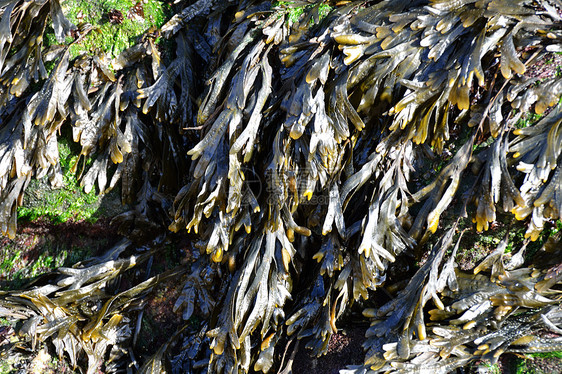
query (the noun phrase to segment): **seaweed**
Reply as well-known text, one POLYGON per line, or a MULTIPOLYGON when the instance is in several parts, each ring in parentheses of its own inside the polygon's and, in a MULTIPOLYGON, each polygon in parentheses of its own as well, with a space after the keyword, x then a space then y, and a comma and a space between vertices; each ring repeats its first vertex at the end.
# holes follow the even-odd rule
MULTIPOLYGON (((185 269, 177 268, 147 279, 128 289, 116 292, 112 283, 116 278, 123 277, 126 271, 148 260, 156 252, 152 251, 122 257, 123 252, 131 249, 129 240, 118 244, 101 257, 90 259, 87 264, 70 268, 59 267, 53 274, 43 275, 43 279, 51 277, 53 283, 41 285, 41 278, 35 281, 34 287, 26 290, 2 292, 1 308, 3 316, 9 318, 26 319, 19 331, 22 338, 21 344, 30 344, 30 349, 35 349, 41 344, 48 342, 54 346, 60 360, 65 354, 75 370, 85 356, 87 372, 94 373, 104 361, 107 353, 115 360, 127 353, 127 346, 135 333, 130 319, 121 313, 134 308, 142 296, 147 294, 155 285, 167 278, 181 276, 185 269)), ((106 363, 106 369, 110 372, 116 371, 118 367, 111 369, 106 363)))
POLYGON ((17 210, 30 179, 48 176, 55 187, 63 183, 57 143, 61 127, 69 128, 81 150, 75 167, 85 192, 106 193, 120 183, 122 201, 133 207, 112 221, 134 246, 156 247, 137 256, 121 257, 122 250, 43 279, 31 289, 3 293, 0 314, 26 321, 21 329, 33 348, 46 341, 73 364, 93 373, 109 351, 121 363, 130 358, 140 372, 176 371, 225 373, 275 370, 281 345, 295 336, 316 356, 324 355, 340 321, 353 306, 364 309, 364 318, 374 320, 366 332, 364 366, 345 369, 344 373, 432 371, 447 372, 480 359, 494 363, 503 352, 559 351, 558 339, 545 339, 544 331, 560 335, 559 281, 558 251, 561 236, 544 229, 560 219, 561 81, 556 75, 541 83, 525 74, 535 61, 560 48, 562 24, 556 7, 545 1, 409 1, 345 2, 179 1, 170 20, 144 32, 134 44, 113 57, 99 51, 78 55, 70 52, 96 27, 68 22, 58 1, 6 1, 0 5, 0 151, 0 198, 2 234, 15 236, 17 210), (163 280, 177 276, 183 288, 173 308, 187 323, 140 366, 127 342, 132 336, 131 309, 137 299, 163 280), (490 230, 503 210, 526 224, 525 242, 518 252, 508 257, 509 235, 469 274, 455 269, 455 254, 465 243, 459 233, 466 217, 472 218, 477 232, 490 230), (127 289, 108 295, 109 281, 148 259, 171 231, 191 239, 199 253, 194 263, 141 281, 127 289), (541 119, 521 129, 517 122, 532 109, 541 119), (101 308, 85 313, 73 304, 93 299, 101 308), (44 47, 42 39, 48 24, 54 31, 56 43, 44 47), (395 275, 399 264, 407 263, 412 272, 410 279, 395 275), (427 174, 427 159, 441 159, 440 169, 427 174), (527 244, 539 241, 535 255, 524 257, 527 244), (388 303, 378 298, 381 289, 391 290, 388 303), (196 328, 188 324, 196 317, 205 321, 196 328))

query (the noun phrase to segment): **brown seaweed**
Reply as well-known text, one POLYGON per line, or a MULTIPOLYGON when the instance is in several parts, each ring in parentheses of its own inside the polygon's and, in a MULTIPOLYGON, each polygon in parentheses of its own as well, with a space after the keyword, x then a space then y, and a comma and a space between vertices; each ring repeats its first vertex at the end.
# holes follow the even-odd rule
MULTIPOLYGON (((366 306, 364 317, 376 319, 367 331, 365 364, 343 373, 434 371, 447 372, 481 358, 494 362, 502 353, 559 350, 557 341, 543 339, 541 329, 560 334, 562 319, 556 294, 561 280, 558 263, 550 263, 539 255, 559 246, 559 236, 553 236, 532 260, 523 258, 524 247, 507 262, 508 237, 470 274, 455 270, 455 255, 464 242, 458 237, 452 254, 446 257, 461 222, 450 217, 470 214, 478 232, 487 231, 503 210, 526 222, 526 237, 535 242, 559 217, 562 210, 560 76, 541 83, 524 75, 529 67, 547 52, 560 50, 562 27, 556 8, 546 1, 413 1, 344 2, 328 5, 321 1, 276 2, 203 0, 178 3, 176 14, 160 31, 175 50, 172 54, 156 44, 157 31, 151 30, 110 63, 98 53, 70 58, 69 47, 92 28, 70 24, 57 1, 15 1, 0 2, 0 221, 3 235, 15 236, 17 211, 30 178, 49 177, 53 186, 61 186, 62 178, 57 142, 61 128, 69 128, 81 151, 76 168, 85 191, 107 192, 120 183, 122 201, 134 207, 113 220, 122 233, 136 243, 159 243, 167 229, 192 238, 201 255, 191 266, 154 276, 110 297, 106 284, 140 262, 138 255, 98 259, 84 267, 58 269, 58 281, 38 288, 1 294, 0 314, 25 321, 21 330, 33 347, 45 340, 77 367, 85 354, 89 373, 97 369, 106 351, 131 338, 130 306, 161 280, 188 272, 174 308, 187 321, 196 315, 204 320, 199 329, 185 328, 136 368, 143 372, 163 372, 168 359, 193 372, 227 373, 274 370, 280 345, 288 335, 303 339, 315 357, 324 354, 340 320, 354 303, 366 306), (425 260, 389 303, 373 300, 382 287, 400 288, 392 269, 401 262, 411 262, 425 260), (545 116, 533 125, 516 129, 519 118, 530 109, 545 116), (59 46, 43 48, 42 37, 47 24, 52 25, 59 46), (429 157, 442 159, 440 170, 426 174, 429 157), (171 347, 184 338, 184 350, 171 359, 171 347), (87 300, 100 308, 80 311, 78 304, 87 300), (44 66, 47 60, 54 64, 49 74, 44 66)), ((154 252, 139 255, 142 261, 154 252)))

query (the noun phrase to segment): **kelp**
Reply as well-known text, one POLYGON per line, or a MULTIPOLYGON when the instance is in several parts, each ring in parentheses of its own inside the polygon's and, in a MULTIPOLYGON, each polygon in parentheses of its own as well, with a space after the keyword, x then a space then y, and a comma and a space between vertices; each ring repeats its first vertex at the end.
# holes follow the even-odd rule
POLYGON ((59 268, 52 274, 45 274, 42 279, 53 278, 52 282, 43 283, 41 278, 35 281, 33 286, 25 290, 4 292, 0 301, 0 315, 4 318, 17 318, 23 322, 19 330, 20 340, 19 345, 28 344, 33 351, 41 344, 48 342, 54 346, 59 359, 65 355, 75 370, 85 358, 88 373, 95 373, 104 364, 106 372, 115 372, 122 369, 119 359, 123 356, 130 354, 131 341, 135 335, 133 321, 122 313, 142 307, 142 298, 158 283, 170 278, 181 276, 186 269, 178 268, 153 276, 128 289, 115 293, 115 280, 126 275, 128 270, 146 262, 156 251, 141 252, 127 257, 122 255, 134 247, 130 241, 123 241, 100 257, 89 260, 86 264, 69 268, 59 268), (105 362, 108 354, 110 360, 105 362))
MULTIPOLYGON (((233 157, 243 149, 256 148, 245 132, 254 131, 260 118, 265 130, 261 139, 272 152, 264 162, 268 213, 264 215, 259 195, 248 215, 253 226, 266 219, 265 227, 285 228, 289 241, 307 246, 317 240, 320 250, 312 257, 320 262, 318 275, 310 277, 309 297, 301 300, 287 320, 289 336, 300 330, 299 338, 313 337, 307 345, 316 356, 324 353, 339 316, 353 300, 367 299, 370 292, 384 283, 386 268, 400 255, 437 231, 440 218, 458 193, 461 177, 471 162, 477 133, 498 138, 480 174, 482 188, 471 193, 478 202, 476 217, 479 232, 495 219, 495 205, 502 196, 505 210, 515 210, 528 204, 515 186, 513 162, 506 160, 508 147, 505 133, 515 124, 513 119, 503 125, 502 110, 513 75, 525 73, 525 67, 515 51, 514 33, 520 32, 526 38, 543 38, 536 30, 549 22, 529 10, 513 9, 513 18, 498 18, 498 13, 511 11, 492 2, 477 5, 472 11, 474 19, 464 19, 465 7, 448 9, 442 2, 402 15, 394 2, 384 2, 348 17, 349 8, 332 13, 318 27, 302 28, 309 19, 304 15, 300 24, 273 22, 271 15, 256 23, 258 29, 263 25, 264 44, 245 19, 226 32, 235 35, 241 27, 248 31, 214 75, 199 112, 198 125, 210 127, 201 141, 188 153, 198 158, 193 170, 196 181, 177 196, 175 229, 180 225, 199 232, 204 216, 210 220, 201 244, 213 261, 232 263, 232 257, 224 258, 226 252, 245 253, 236 244, 248 243, 251 226, 238 235, 236 222, 244 180, 239 171, 248 166, 254 175, 258 173, 249 153, 233 157), (462 112, 455 124, 468 124, 470 137, 433 182, 412 194, 408 183, 417 156, 413 144, 429 144, 438 155, 450 139, 449 118, 455 107, 462 112), (280 49, 282 66, 280 75, 291 82, 276 89, 269 106, 284 111, 270 116, 281 126, 256 116, 254 104, 260 110, 269 93, 262 85, 271 79, 258 64, 269 63, 269 55, 259 56, 268 43, 276 43, 276 35, 298 29, 280 49), (495 50, 500 56, 499 68, 504 86, 486 81, 483 66, 492 62, 495 50), (469 101, 475 75, 484 92, 479 94, 480 102, 469 101), (230 144, 228 168, 221 169, 216 160, 226 156, 230 144), (310 207, 307 201, 322 196, 327 205, 310 207), (374 186, 354 198, 355 193, 369 180, 374 186), (221 94, 223 82, 230 75, 231 89, 221 94), (372 120, 386 109, 388 115, 379 122, 372 120), (232 73, 234 60, 239 59, 240 71, 232 73), (364 145, 374 134, 379 144, 364 145), (346 151, 346 146, 360 150, 360 156, 346 151), (238 112, 245 109, 251 114, 247 121, 238 112), (409 208, 418 206, 416 216, 411 218, 409 208), (356 159, 361 160, 358 171, 353 173, 356 159), (252 93, 257 100, 244 105, 252 93), (364 218, 346 222, 345 216, 364 218), (344 53, 334 56, 334 46, 344 53), (472 105, 470 122, 465 119, 472 105), (346 253, 354 247, 358 254, 346 253), (220 206, 221 194, 227 200, 220 206), (297 219, 309 216, 302 224, 297 219)), ((232 340, 230 351, 222 345, 245 331, 229 319, 219 319, 220 334, 210 333, 215 350, 210 366, 220 373, 249 368, 236 357, 247 357, 247 342, 232 340)), ((277 338, 265 339, 262 331, 262 350, 255 369, 269 370, 270 351, 277 338)), ((412 325, 423 331, 423 302, 416 308, 388 318, 397 322, 404 318, 419 321, 412 325)), ((299 269, 301 259, 289 256, 294 251, 288 243, 282 261, 299 269)), ((227 293, 225 301, 233 308, 242 308, 233 294, 227 293)), ((420 293, 420 282, 412 280, 410 287, 420 293)), ((262 305, 256 288, 255 307, 262 305)), ((240 285, 229 288, 237 294, 240 285)), ((402 336, 406 346, 411 337, 402 336)), ((242 256, 244 270, 248 257, 242 256)), ((234 284, 244 283, 235 276, 234 284)), ((428 263, 439 263, 431 257, 428 263)))
POLYGON ((110 191, 122 177, 122 196, 125 203, 139 202, 152 197, 138 198, 140 180, 155 186, 166 184, 172 190, 181 178, 177 173, 183 164, 178 155, 183 145, 178 135, 182 128, 160 127, 158 121, 186 121, 192 117, 191 92, 194 82, 190 59, 193 54, 192 48, 185 43, 183 32, 178 35, 178 58, 167 68, 162 66, 160 53, 154 43, 155 35, 147 31, 138 44, 125 51, 113 61, 108 61, 102 56, 84 54, 69 61, 69 45, 81 42, 85 34, 92 31, 92 25, 81 25, 77 28, 64 18, 59 2, 13 2, 4 7, 3 17, 10 20, 13 30, 8 29, 6 50, 18 50, 15 54, 7 53, 0 80, 4 86, 1 105, 3 129, 7 134, 6 149, 3 159, 3 186, 10 184, 12 188, 1 190, 6 197, 1 201, 7 214, 3 215, 3 233, 13 237, 15 233, 16 207, 21 204, 22 190, 17 192, 14 176, 23 181, 32 176, 39 178, 48 175, 54 188, 62 185, 62 175, 58 156, 57 141, 61 126, 68 124, 72 130, 72 137, 82 148, 79 159, 73 167, 79 170, 82 185, 87 192, 96 187, 100 194, 110 191), (156 121, 149 124, 139 109, 143 97, 137 91, 143 87, 151 93, 151 101, 146 101, 142 112, 147 112, 155 103, 159 109, 156 121), (179 95, 185 104, 178 108, 174 105, 163 108, 158 98, 162 95, 168 95, 166 102, 177 101, 168 86, 177 79, 181 82, 179 95), (42 49, 43 34, 49 15, 59 44, 42 49), (34 82, 42 87, 36 92, 28 92, 27 87, 34 82), (40 34, 28 33, 21 35, 23 25, 40 34), (44 63, 49 61, 55 64, 48 75, 44 63), (157 174, 165 181, 141 177, 147 175, 157 174), (21 76, 20 68, 30 65, 22 70, 30 76, 21 76), (66 43, 64 37, 72 36, 72 40, 66 43), (167 92, 158 92, 159 85, 167 92), (162 169, 156 173, 153 168, 162 169))
MULTIPOLYGON (((187 321, 199 316, 205 320, 198 329, 187 326, 138 368, 143 372, 161 372, 171 365, 188 372, 269 372, 276 367, 281 344, 292 338, 303 339, 314 356, 324 355, 341 319, 354 303, 365 308, 364 317, 377 319, 367 331, 365 363, 349 372, 429 370, 447 372, 481 358, 495 362, 501 353, 559 349, 556 340, 545 340, 539 331, 560 332, 557 266, 537 256, 530 260, 523 257, 524 248, 508 262, 504 254, 508 238, 475 269, 475 276, 455 269, 455 253, 464 245, 453 216, 471 217, 478 232, 489 230, 503 210, 527 225, 525 237, 535 242, 561 216, 560 137, 560 76, 541 82, 527 74, 534 63, 560 47, 562 25, 556 8, 547 1, 415 1, 341 2, 328 5, 320 1, 279 2, 243 1, 236 3, 205 0, 178 3, 175 16, 159 30, 148 30, 136 44, 111 61, 96 53, 70 58, 69 48, 93 27, 68 23, 57 0, 29 2, 7 1, 0 5, 0 58, 1 110, 0 197, 2 232, 12 237, 16 231, 16 211, 30 178, 49 176, 54 187, 63 183, 56 140, 65 125, 81 149, 76 167, 84 189, 105 193, 120 183, 122 200, 134 208, 112 220, 123 234, 140 245, 166 234, 166 228, 192 239, 200 254, 189 270, 174 308, 187 321), (544 115, 538 122, 520 129, 518 120, 529 110, 544 115), (42 34, 50 21, 59 44, 43 48, 42 34), (396 277, 396 268, 405 262, 413 274, 406 284, 396 277), (388 303, 379 300, 380 288, 399 290, 388 303), (173 51, 156 44, 160 32, 173 51), (172 353, 175 343, 184 339, 184 351, 172 353), (434 160, 440 160, 438 171, 428 172, 434 160), (44 62, 51 61, 53 68, 48 74, 44 62), (429 299, 438 308, 429 311, 429 299), (456 240, 452 255, 446 253, 456 240)), ((70 344, 52 337, 62 325, 78 337, 77 326, 88 326, 81 334, 102 330, 99 348, 80 346, 88 356, 118 342, 117 330, 128 338, 126 304, 112 297, 110 312, 86 319, 55 303, 52 295, 87 270, 59 270, 69 278, 43 294, 10 293, 8 309, 30 310, 28 319, 48 325, 35 330, 40 341, 50 338, 60 356, 65 353, 75 365, 77 352, 68 351, 70 344)), ((73 290, 99 296, 101 284, 116 274, 91 268, 93 278, 78 280, 73 290)), ((132 287, 128 299, 150 287, 157 279, 132 287)), ((554 236, 540 251, 555 249, 560 239, 554 236)), ((89 370, 100 364, 93 358, 89 370)))
MULTIPOLYGON (((439 269, 444 250, 451 244, 452 232, 448 232, 449 241, 435 247, 424 265, 418 271, 411 280, 419 280, 417 288, 411 283, 391 302, 376 310, 366 312, 367 316, 379 319, 386 313, 390 314, 387 319, 379 322, 375 321, 367 331, 365 344, 369 349, 364 367, 350 368, 343 373, 390 372, 400 373, 429 370, 444 373, 478 360, 484 360, 495 363, 503 352, 529 353, 542 351, 557 350, 560 345, 559 339, 543 339, 544 335, 550 332, 558 333, 561 314, 557 299, 558 291, 552 287, 557 281, 550 281, 552 273, 545 268, 524 268, 511 266, 505 253, 508 240, 503 240, 493 252, 470 274, 455 269, 454 256, 458 248, 458 242, 449 260, 439 269), (431 298, 436 309, 428 310, 429 322, 423 322, 423 308, 431 298), (415 307, 415 312, 405 313, 411 317, 394 318, 406 309, 415 307), (417 319, 419 324, 415 326, 410 325, 417 319), (401 326, 403 320, 406 324, 401 326)), ((548 252, 553 255, 551 244, 540 249, 536 256, 543 256, 548 252)))

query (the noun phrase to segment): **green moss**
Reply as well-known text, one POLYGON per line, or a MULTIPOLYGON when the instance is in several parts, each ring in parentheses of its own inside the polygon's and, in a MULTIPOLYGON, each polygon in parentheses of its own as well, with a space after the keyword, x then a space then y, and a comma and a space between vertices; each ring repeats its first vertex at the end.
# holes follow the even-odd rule
POLYGON ((69 219, 86 220, 93 222, 97 219, 97 213, 100 203, 100 198, 93 190, 86 194, 80 186, 75 174, 72 172, 72 168, 78 160, 77 152, 72 152, 71 147, 68 140, 61 138, 58 144, 64 186, 59 189, 54 189, 48 186, 46 180, 32 180, 24 198, 24 205, 18 208, 18 218, 32 221, 42 216, 46 217, 54 223, 60 223, 68 221, 69 219))
POLYGON ((534 124, 543 117, 542 116, 542 115, 529 112, 525 115, 524 115, 519 119, 515 125, 516 128, 525 128, 530 126, 534 124))
POLYGON ((50 46, 58 44, 58 43, 55 36, 53 28, 51 25, 50 25, 45 28, 45 31, 43 37, 43 46, 48 48, 50 46))
POLYGON ((304 7, 296 7, 294 8, 290 8, 290 10, 288 12, 288 18, 292 23, 296 23, 299 22, 300 18, 304 12, 304 7))
MULTIPOLYGON (((15 286, 23 286, 29 278, 33 278, 62 266, 68 262, 69 252, 65 250, 59 251, 46 249, 46 251, 40 254, 37 259, 31 262, 24 258, 22 250, 19 250, 4 257, 0 265, 0 274, 5 278, 9 279, 6 285, 8 289, 15 286)), ((10 251, 4 247, 3 252, 10 251)))
MULTIPOLYGON (((294 1, 276 1, 278 2, 273 2, 272 6, 275 7, 285 8, 287 13, 287 17, 290 23, 296 23, 300 22, 302 15, 307 11, 318 5, 310 5, 300 6, 296 5, 294 1)), ((327 4, 319 4, 318 13, 319 18, 317 21, 319 21, 328 15, 333 8, 327 4)), ((310 22, 312 26, 315 20, 311 19, 310 22)))
MULTIPOLYGON (((95 254, 95 246, 105 248, 110 240, 105 238, 88 237, 77 233, 74 239, 79 243, 68 243, 66 239, 62 239, 55 231, 54 235, 42 233, 36 234, 19 234, 16 239, 2 243, 0 255, 0 289, 15 289, 22 288, 29 280, 63 266, 68 267, 95 254), (84 246, 80 243, 90 243, 84 246), (95 244, 89 242, 95 240, 95 244)), ((0 326, 4 323, 0 319, 0 326)))
POLYGON ((68 251, 62 251, 54 257, 46 253, 40 254, 38 258, 32 265, 28 270, 29 274, 28 275, 32 278, 41 274, 48 271, 61 267, 64 263, 68 255, 68 251))
POLYGON ((321 4, 319 8, 319 12, 320 18, 321 19, 327 16, 332 9, 333 9, 330 5, 326 4, 321 4))
MULTIPOLYGON (((92 54, 96 52, 102 52, 110 59, 115 57, 125 49, 135 44, 142 35, 152 27, 160 28, 172 15, 171 7, 166 3, 158 0, 139 1, 125 0, 66 0, 62 2, 63 11, 68 19, 76 25, 87 22, 95 27, 80 43, 73 44, 70 48, 71 58, 84 54, 92 54), (119 11, 123 18, 121 22, 111 22, 108 13, 115 10, 119 11), (142 5, 143 15, 139 14, 130 10, 138 4, 142 5)), ((45 47, 57 44, 52 26, 45 29, 44 40, 45 47)), ((74 39, 70 38, 66 41, 67 45, 74 39)))
POLYGON ((555 352, 537 353, 528 354, 523 357, 519 357, 516 362, 515 367, 515 374, 544 374, 558 372, 562 369, 562 351, 553 351, 555 352))
POLYGON ((489 374, 501 374, 502 372, 498 364, 491 364, 486 362, 482 364, 486 369, 489 374))
POLYGON ((534 357, 543 358, 555 358, 562 359, 562 351, 552 351, 554 352, 537 353, 533 353, 528 356, 534 357))
POLYGON ((87 22, 98 27, 81 42, 72 46, 70 52, 72 57, 85 53, 90 53, 97 50, 104 52, 109 58, 113 58, 127 48, 135 44, 140 36, 152 27, 161 27, 166 21, 170 12, 168 5, 156 0, 150 0, 146 3, 142 3, 144 18, 129 11, 135 6, 136 2, 128 0, 119 1, 113 0, 100 1, 68 0, 65 4, 68 8, 68 17, 73 23, 87 22), (108 13, 114 10, 121 12, 123 19, 121 23, 113 23, 109 21, 108 13))
POLYGON ((7 277, 13 269, 19 268, 18 264, 21 260, 21 251, 17 251, 14 253, 10 253, 9 248, 4 248, 2 252, 2 256, 0 264, 0 275, 3 277, 7 277))
POLYGON ((12 366, 9 362, 5 361, 1 361, 3 362, 0 362, 0 374, 8 374, 13 372, 13 370, 12 366))

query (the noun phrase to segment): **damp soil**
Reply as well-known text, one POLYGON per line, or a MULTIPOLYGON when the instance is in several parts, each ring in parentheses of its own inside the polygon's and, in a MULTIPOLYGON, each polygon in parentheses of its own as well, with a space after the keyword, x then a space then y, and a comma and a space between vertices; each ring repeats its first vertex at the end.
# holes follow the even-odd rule
POLYGON ((117 230, 111 226, 109 218, 101 218, 97 222, 77 221, 70 220, 66 222, 55 224, 45 218, 40 218, 31 222, 20 221, 16 237, 12 240, 6 237, 0 238, 0 289, 15 289, 42 274, 61 266, 68 267, 80 261, 102 254, 120 240, 121 236, 117 234, 117 230))
POLYGON ((362 346, 364 339, 365 327, 359 326, 350 326, 340 329, 330 339, 328 346, 327 353, 320 357, 315 357, 311 356, 306 348, 306 341, 301 341, 294 357, 294 361, 292 367, 293 373, 326 374, 338 374, 340 369, 344 369, 348 365, 357 365, 362 364, 364 357, 364 352, 362 346))

